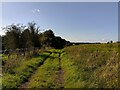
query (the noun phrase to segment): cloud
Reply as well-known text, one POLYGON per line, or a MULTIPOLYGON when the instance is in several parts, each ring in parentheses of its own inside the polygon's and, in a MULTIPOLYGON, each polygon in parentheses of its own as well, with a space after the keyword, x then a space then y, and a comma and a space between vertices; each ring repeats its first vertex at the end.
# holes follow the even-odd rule
POLYGON ((101 38, 101 42, 104 42, 102 43, 109 41, 107 38, 103 38, 102 40, 101 38))
POLYGON ((40 9, 34 9, 33 8, 32 13, 40 13, 40 9))

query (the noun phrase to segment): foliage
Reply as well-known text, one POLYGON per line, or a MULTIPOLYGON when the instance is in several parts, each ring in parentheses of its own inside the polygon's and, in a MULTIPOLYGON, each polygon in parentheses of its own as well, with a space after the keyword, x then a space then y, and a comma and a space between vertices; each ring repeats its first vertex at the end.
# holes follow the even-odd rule
POLYGON ((62 48, 66 45, 70 43, 71 42, 68 42, 64 39, 60 38, 62 37, 56 37, 51 29, 44 31, 46 32, 41 33, 40 30, 39 26, 37 26, 37 24, 33 22, 29 22, 27 26, 19 25, 20 24, 15 25, 15 24, 7 26, 4 28, 2 29, 6 31, 6 34, 3 36, 2 37, 3 43, 2 41, 2 46, 4 50, 7 49, 28 48, 36 47, 39 48, 43 47, 43 48, 47 47, 62 48))

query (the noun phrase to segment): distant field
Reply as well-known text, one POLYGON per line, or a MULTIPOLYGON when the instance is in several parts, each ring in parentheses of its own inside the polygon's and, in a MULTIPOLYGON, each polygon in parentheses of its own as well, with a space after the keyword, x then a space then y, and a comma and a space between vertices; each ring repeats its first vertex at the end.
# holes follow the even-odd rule
POLYGON ((59 49, 52 49, 47 51, 49 52, 45 52, 39 53, 39 55, 35 57, 30 58, 21 56, 18 57, 14 54, 10 56, 9 61, 7 56, 6 55, 2 55, 2 61, 4 64, 2 65, 3 71, 3 80, 2 78, 3 89, 12 88, 62 88, 118 88, 118 54, 119 52, 118 47, 118 43, 113 43, 115 44, 89 44, 75 45, 67 47, 63 49, 57 50, 59 49))

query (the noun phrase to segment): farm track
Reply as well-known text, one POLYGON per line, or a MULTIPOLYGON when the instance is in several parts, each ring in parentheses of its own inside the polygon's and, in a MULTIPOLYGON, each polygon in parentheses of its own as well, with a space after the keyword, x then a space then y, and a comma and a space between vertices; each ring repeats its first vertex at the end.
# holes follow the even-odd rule
POLYGON ((46 57, 44 58, 43 62, 41 62, 36 70, 29 76, 28 81, 24 82, 19 88, 21 89, 19 90, 26 90, 28 88, 28 84, 33 75, 35 74, 38 68, 42 66, 47 59, 48 57, 49 59, 49 56, 53 53, 49 52, 50 54, 46 57))
POLYGON ((63 86, 64 83, 63 74, 64 74, 64 70, 62 69, 61 62, 61 53, 59 53, 59 66, 58 79, 58 83, 60 84, 60 88, 64 88, 64 84, 63 86))
MULTIPOLYGON (((118 75, 117 71, 118 65, 117 63, 119 54, 118 48, 118 44, 98 44, 92 45, 94 44, 88 45, 84 45, 84 44, 79 46, 77 45, 67 47, 62 50, 52 49, 54 50, 49 50, 48 53, 41 52, 41 57, 39 57, 31 58, 28 62, 27 59, 20 64, 22 66, 15 67, 14 74, 4 72, 4 77, 2 81, 2 86, 4 90, 7 90, 7 88, 17 88, 21 90, 25 90, 31 88, 37 88, 35 89, 44 88, 57 88, 61 89, 68 88, 117 88, 119 87, 118 82, 118 75), (42 65, 40 65, 41 63, 42 61, 42 65)), ((11 61, 8 60, 8 64, 11 65, 10 70, 7 66, 6 69, 13 71, 12 65, 16 65, 20 62, 17 62, 13 63, 11 58, 11 61)), ((7 61, 5 55, 4 57, 4 61, 7 61)))
MULTIPOLYGON (((64 88, 64 78, 63 80, 64 71, 61 64, 62 63, 61 60, 61 54, 63 53, 57 52, 56 54, 60 53, 58 54, 60 55, 56 58, 58 58, 59 68, 57 75, 57 76, 56 80, 58 85, 60 85, 57 87, 61 88, 64 88)), ((42 67, 40 66, 44 65, 44 63, 47 59, 48 58, 49 58, 52 53, 53 53, 55 52, 50 52, 50 54, 44 59, 42 63, 40 63, 40 64, 36 70, 32 73, 28 79, 28 81, 27 81, 20 86, 19 88, 22 90, 26 90, 28 87, 29 89, 28 85, 30 81, 36 73, 39 67, 42 67)))

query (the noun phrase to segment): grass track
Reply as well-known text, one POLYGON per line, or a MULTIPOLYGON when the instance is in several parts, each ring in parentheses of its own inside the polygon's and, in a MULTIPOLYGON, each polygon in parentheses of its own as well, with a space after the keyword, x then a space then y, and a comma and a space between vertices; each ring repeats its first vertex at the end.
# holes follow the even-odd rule
POLYGON ((12 74, 8 72, 9 73, 3 73, 3 87, 5 88, 9 88, 9 87, 13 88, 17 88, 19 86, 23 86, 20 88, 117 88, 118 86, 118 52, 119 54, 118 48, 118 44, 93 44, 87 45, 78 45, 67 47, 62 50, 58 50, 54 49, 47 51, 46 54, 41 54, 40 57, 32 58, 34 59, 24 61, 23 63, 20 63, 20 66, 12 68, 11 68, 15 73, 12 74), (51 52, 51 54, 49 57, 49 53, 51 52), (47 59, 45 58, 47 55, 47 59))
POLYGON ((53 52, 45 62, 44 65, 43 65, 40 67, 39 68, 37 71, 32 77, 29 83, 28 82, 28 87, 31 88, 57 88, 61 87, 61 84, 59 80, 60 77, 59 76, 60 65, 59 64, 59 56, 60 58, 59 52, 55 51, 56 52, 53 52))

